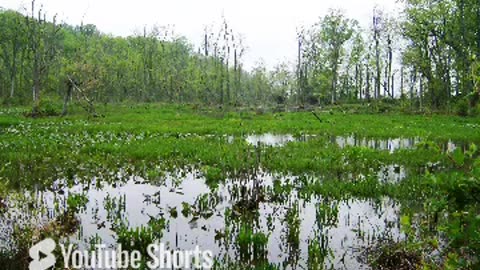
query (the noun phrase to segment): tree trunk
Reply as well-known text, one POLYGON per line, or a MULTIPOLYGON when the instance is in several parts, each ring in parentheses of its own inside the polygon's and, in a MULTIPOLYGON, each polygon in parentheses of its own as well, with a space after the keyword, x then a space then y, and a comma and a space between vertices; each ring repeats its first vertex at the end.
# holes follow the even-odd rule
POLYGON ((66 116, 68 112, 68 102, 70 101, 73 89, 73 83, 69 81, 67 83, 67 90, 66 94, 64 98, 63 110, 62 111, 62 116, 66 116))
POLYGON ((355 98, 358 98, 359 90, 359 65, 357 65, 359 64, 355 65, 355 90, 354 94, 355 98))
POLYGON ((390 36, 389 34, 387 39, 388 49, 388 66, 387 85, 387 89, 392 89, 391 93, 390 94, 391 97, 394 98, 394 94, 393 87, 389 87, 394 84, 393 80, 392 69, 393 56, 392 47, 392 41, 390 36), (390 78, 392 78, 391 84, 390 82, 390 78))
POLYGON ((338 76, 338 59, 339 53, 335 52, 334 61, 332 71, 333 75, 332 82, 331 104, 333 105, 336 101, 337 84, 338 76))
POLYGON ((11 77, 10 93, 10 98, 13 98, 14 97, 15 87, 15 78, 16 76, 14 75, 12 76, 11 77))
POLYGON ((394 83, 395 76, 393 73, 391 76, 391 96, 393 100, 395 97, 395 81, 394 83))
POLYGON ((297 88, 296 101, 296 105, 299 106, 299 93, 302 92, 303 92, 302 85, 302 81, 301 83, 302 77, 302 70, 301 72, 302 64, 302 52, 301 54, 302 48, 302 42, 299 36, 298 45, 298 53, 297 58, 298 56, 297 75, 297 88))
POLYGON ((417 75, 415 70, 412 70, 411 75, 410 94, 410 100, 412 105, 413 105, 414 99, 414 93, 417 80, 417 75))
POLYGON ((380 56, 379 39, 377 30, 375 30, 375 36, 374 34, 375 44, 376 57, 375 61, 376 69, 375 88, 375 97, 376 99, 380 98, 381 80, 381 73, 380 60, 380 56))
POLYGON ((34 60, 33 73, 33 107, 32 116, 37 116, 40 112, 40 101, 41 81, 41 77, 39 64, 40 58, 39 52, 35 52, 34 60))
POLYGON ((368 100, 366 101, 370 101, 370 90, 371 86, 370 71, 368 66, 367 64, 366 77, 366 85, 365 98, 368 100))
POLYGON ((419 106, 421 111, 423 108, 423 91, 424 93, 423 86, 423 78, 424 77, 420 76, 419 83, 419 106))
POLYGON ((401 85, 400 84, 401 97, 405 96, 404 95, 404 67, 402 66, 400 71, 401 79, 400 83, 401 85))
POLYGON ((333 105, 335 103, 336 99, 336 95, 337 79, 336 77, 337 75, 335 70, 333 73, 332 83, 331 98, 331 104, 333 105))
POLYGON ((360 64, 359 79, 359 97, 357 98, 362 99, 362 94, 363 90, 362 92, 363 84, 363 69, 361 65, 360 64))

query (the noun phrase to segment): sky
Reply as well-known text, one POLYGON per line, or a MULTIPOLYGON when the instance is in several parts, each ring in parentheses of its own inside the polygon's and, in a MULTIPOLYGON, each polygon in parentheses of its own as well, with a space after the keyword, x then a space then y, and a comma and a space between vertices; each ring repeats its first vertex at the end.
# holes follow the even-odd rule
MULTIPOLYGON (((205 25, 218 25, 224 15, 235 32, 240 33, 243 37, 247 50, 244 58, 245 66, 249 69, 261 61, 270 69, 281 62, 294 62, 296 54, 296 31, 298 27, 315 23, 332 8, 338 8, 344 11, 348 17, 358 20, 363 28, 367 28, 370 24, 373 9, 376 5, 380 8, 394 16, 399 13, 400 7, 395 0, 247 0, 238 1, 226 0, 127 0, 36 0, 37 6, 42 6, 49 16, 57 14, 59 20, 74 25, 79 25, 82 21, 86 24, 95 24, 101 32, 119 36, 128 36, 145 26, 162 25, 173 25, 177 34, 187 37, 190 42, 197 46, 202 42, 205 25)), ((31 8, 31 0, 0 0, 0 7, 16 10, 23 13, 31 8)))

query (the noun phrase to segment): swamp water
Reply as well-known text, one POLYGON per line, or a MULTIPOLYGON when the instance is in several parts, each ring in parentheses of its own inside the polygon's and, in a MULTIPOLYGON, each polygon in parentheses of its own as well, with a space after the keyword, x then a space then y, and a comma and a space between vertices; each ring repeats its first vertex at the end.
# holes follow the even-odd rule
MULTIPOLYGON (((415 148, 417 145, 423 141, 420 137, 406 138, 391 138, 385 139, 369 138, 353 135, 348 136, 329 136, 331 143, 336 145, 341 148, 350 147, 363 147, 383 151, 388 151, 392 153, 398 150, 415 148)), ((297 136, 294 136, 290 134, 278 134, 266 133, 264 134, 254 134, 246 136, 246 141, 252 145, 261 145, 277 147, 281 147, 290 142, 304 142, 318 137, 319 136, 305 134, 297 136)), ((452 152, 459 147, 465 148, 468 144, 460 142, 454 142, 450 140, 445 142, 441 142, 439 145, 442 152, 452 152)))
POLYGON ((228 179, 223 183, 212 185, 195 170, 166 174, 153 180, 147 181, 140 177, 117 175, 118 181, 103 183, 94 179, 89 185, 77 184, 71 188, 63 187, 59 180, 51 191, 24 193, 34 204, 25 204, 13 197, 8 200, 8 211, 0 220, 2 246, 8 245, 13 225, 34 220, 36 224, 44 224, 66 211, 68 198, 81 194, 88 200, 76 213, 79 223, 77 232, 70 236, 70 240, 87 249, 92 243, 101 243, 113 246, 119 240, 122 228, 139 228, 161 223, 165 225, 158 239, 171 249, 194 249, 197 244, 202 250, 211 250, 219 262, 226 263, 239 261, 252 265, 263 261, 291 269, 308 268, 309 262, 315 259, 328 267, 332 266, 336 269, 369 269, 360 260, 365 248, 383 239, 398 240, 402 237, 399 223, 400 205, 391 199, 367 200, 350 199, 341 201, 327 200, 317 197, 306 197, 298 192, 296 177, 278 176, 263 172, 237 179, 228 179))
MULTIPOLYGON (((328 136, 330 143, 341 148, 352 147, 362 147, 382 151, 388 151, 391 155, 396 151, 414 149, 425 140, 419 137, 405 138, 392 138, 384 139, 363 137, 355 135, 348 136, 328 136)), ((245 141, 251 145, 257 146, 278 147, 282 147, 291 142, 304 142, 322 137, 321 136, 304 134, 298 136, 294 136, 290 134, 280 134, 266 133, 264 134, 254 134, 246 136, 245 141)), ((382 165, 376 174, 378 179, 381 183, 398 183, 405 179, 408 175, 408 170, 404 165, 391 164, 387 165, 382 165)), ((464 151, 468 149, 469 144, 465 142, 455 142, 449 140, 447 141, 435 142, 441 152, 446 153, 453 153, 458 147, 464 151)), ((233 140, 231 136, 227 138, 229 142, 233 140)), ((436 164, 427 164, 427 168, 436 164)), ((353 180, 350 176, 347 180, 353 180)))
MULTIPOLYGON (((211 250, 220 265, 235 263, 239 261, 248 265, 257 265, 267 262, 288 269, 310 269, 313 261, 335 269, 369 269, 365 262, 365 249, 383 241, 397 241, 403 238, 400 228, 400 205, 389 198, 330 200, 317 196, 308 196, 302 193, 302 181, 296 177, 261 172, 213 183, 207 179, 198 170, 188 169, 147 179, 137 176, 128 176, 121 172, 112 172, 113 181, 105 181, 93 178, 85 184, 79 181, 69 187, 60 179, 47 191, 27 191, 5 198, 6 210, 0 217, 0 249, 10 248, 14 225, 26 227, 42 224, 46 225, 71 209, 69 202, 74 197, 84 202, 76 206, 77 230, 69 236, 69 240, 86 249, 95 244, 102 243, 112 247, 117 243, 129 241, 134 232, 144 230, 171 249, 190 250, 198 246, 203 250, 211 250)), ((392 152, 402 149, 411 149, 420 143, 420 139, 369 139, 352 136, 330 136, 326 143, 331 143, 341 147, 364 147, 392 152)), ((271 147, 282 147, 291 142, 301 142, 317 138, 308 134, 303 136, 265 134, 245 136, 245 140, 250 144, 271 147)), ((383 166, 374 173, 380 182, 398 183, 407 176, 407 167, 393 164, 383 166)), ((453 151, 458 145, 450 141, 442 145, 442 151, 453 151)), ((234 136, 224 136, 228 142, 233 142, 234 136)))

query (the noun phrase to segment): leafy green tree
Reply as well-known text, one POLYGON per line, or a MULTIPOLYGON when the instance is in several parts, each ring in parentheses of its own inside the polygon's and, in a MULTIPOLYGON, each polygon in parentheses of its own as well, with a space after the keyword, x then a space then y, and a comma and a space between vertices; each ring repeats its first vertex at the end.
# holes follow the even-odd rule
POLYGON ((20 69, 23 69, 23 64, 26 54, 26 27, 25 22, 18 13, 11 11, 2 12, 0 27, 0 40, 4 41, 0 43, 0 48, 1 52, 0 57, 2 58, 3 68, 6 72, 8 76, 6 76, 9 80, 10 89, 8 97, 13 98, 14 96, 20 69))

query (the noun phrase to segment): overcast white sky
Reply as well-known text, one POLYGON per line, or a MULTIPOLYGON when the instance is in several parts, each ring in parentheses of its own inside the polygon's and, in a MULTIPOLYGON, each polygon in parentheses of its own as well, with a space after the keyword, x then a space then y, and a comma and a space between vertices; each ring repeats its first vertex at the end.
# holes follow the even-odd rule
MULTIPOLYGON (((228 0, 127 0, 36 0, 37 6, 42 5, 49 15, 57 14, 61 20, 71 24, 77 25, 81 22, 95 24, 102 32, 124 36, 132 34, 135 29, 141 29, 144 25, 151 26, 155 24, 162 25, 175 25, 176 32, 186 37, 195 44, 200 44, 205 26, 220 22, 223 13, 236 32, 243 34, 248 48, 245 58, 247 67, 253 66, 259 59, 263 59, 267 66, 271 67, 282 61, 294 61, 296 52, 296 28, 302 25, 309 25, 315 22, 331 8, 342 8, 348 16, 358 20, 363 27, 368 27, 371 20, 372 11, 375 5, 393 14, 398 13, 398 7, 395 0, 247 0, 238 1, 228 0)), ((23 12, 25 8, 30 9, 31 0, 0 0, 0 7, 16 10, 23 12)))

